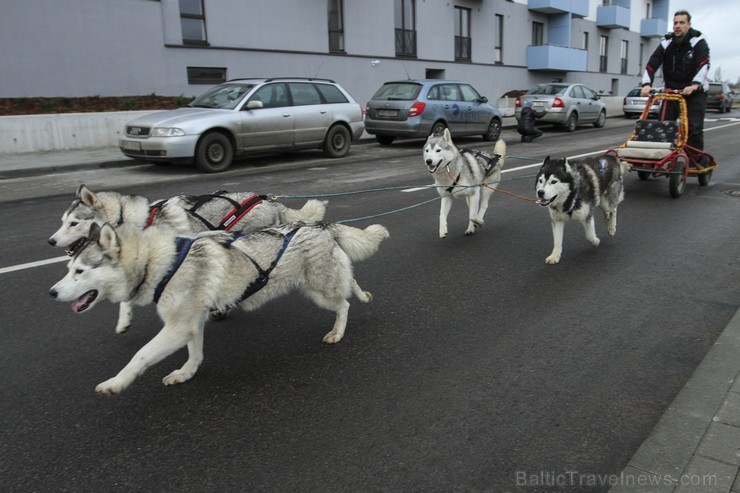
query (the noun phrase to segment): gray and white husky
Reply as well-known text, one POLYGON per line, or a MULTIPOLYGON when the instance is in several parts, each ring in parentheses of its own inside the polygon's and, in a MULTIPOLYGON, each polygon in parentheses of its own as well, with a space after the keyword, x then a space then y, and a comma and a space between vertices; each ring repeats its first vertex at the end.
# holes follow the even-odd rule
POLYGON ((119 394, 149 367, 187 345, 189 356, 186 364, 163 379, 165 385, 183 383, 193 377, 203 358, 203 331, 210 310, 239 305, 250 311, 277 297, 298 289, 320 307, 336 313, 333 329, 325 335, 323 341, 330 344, 340 342, 345 332, 351 294, 363 302, 370 302, 373 296, 360 288, 353 276, 352 262, 368 258, 376 252, 381 242, 390 235, 382 225, 371 225, 364 230, 340 224, 298 222, 245 235, 216 231, 203 232, 191 238, 178 237, 176 231, 166 226, 154 226, 144 230, 128 225, 116 228, 106 223, 100 229, 93 225, 86 241, 69 261, 67 275, 51 288, 50 294, 59 301, 71 302, 74 313, 86 312, 104 298, 113 302, 129 301, 142 305, 154 302, 164 325, 160 332, 136 353, 131 361, 114 377, 98 385, 96 391, 102 394, 119 394))
POLYGON ((453 198, 465 197, 469 210, 468 217, 469 221, 464 235, 473 235, 476 227, 483 227, 485 214, 491 195, 498 184, 505 161, 506 145, 502 139, 497 141, 492 152, 486 151, 459 149, 453 144, 449 130, 445 129, 443 133, 436 133, 429 136, 425 144, 423 154, 428 171, 432 174, 438 193, 442 196, 439 220, 439 236, 444 239, 448 233, 447 218, 452 206, 453 198))
POLYGON ((548 264, 557 264, 561 260, 564 223, 570 219, 580 222, 584 229, 586 238, 595 248, 601 243, 595 232, 594 214, 597 207, 602 209, 607 225, 608 235, 615 236, 617 227, 617 208, 624 198, 623 175, 626 170, 624 164, 613 155, 603 155, 602 156, 571 160, 564 158, 546 158, 536 177, 536 195, 538 204, 549 209, 551 220, 553 239, 553 250, 544 262, 548 264))
MULTIPOLYGON (((247 233, 282 224, 298 221, 319 221, 323 219, 327 203, 317 200, 308 200, 300 210, 291 209, 282 204, 250 192, 227 193, 222 192, 201 196, 180 195, 152 203, 147 197, 135 195, 126 195, 113 191, 94 192, 83 184, 78 187, 75 199, 61 217, 62 225, 47 241, 53 246, 65 248, 70 256, 85 240, 92 224, 100 226, 107 223, 119 226, 125 224, 144 230, 148 226, 166 224, 180 234, 190 236, 202 231, 213 229, 247 233)), ((132 321, 132 308, 124 299, 119 308, 119 315, 115 331, 121 334, 130 328, 132 321)))

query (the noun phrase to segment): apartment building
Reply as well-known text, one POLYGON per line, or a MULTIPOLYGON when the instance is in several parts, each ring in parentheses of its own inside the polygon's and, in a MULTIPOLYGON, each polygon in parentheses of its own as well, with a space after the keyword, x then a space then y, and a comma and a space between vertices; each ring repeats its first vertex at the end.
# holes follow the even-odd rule
POLYGON ((292 76, 329 78, 340 82, 362 105, 384 81, 411 78, 449 78, 469 81, 493 102, 507 92, 554 80, 581 82, 605 94, 622 95, 639 82, 643 65, 669 27, 669 0, 64 0, 28 0, 4 2, 0 10, 0 69, 3 74, 0 97, 66 96, 197 95, 215 83, 234 78, 292 76))

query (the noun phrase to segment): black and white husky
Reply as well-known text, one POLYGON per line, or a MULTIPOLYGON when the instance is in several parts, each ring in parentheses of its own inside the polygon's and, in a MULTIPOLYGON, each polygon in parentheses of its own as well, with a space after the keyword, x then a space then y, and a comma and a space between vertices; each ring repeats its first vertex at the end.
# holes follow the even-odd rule
MULTIPOLYGON (((47 240, 52 246, 66 248, 70 256, 85 240, 92 224, 99 226, 108 223, 116 226, 131 225, 142 230, 153 225, 167 224, 182 235, 190 235, 209 230, 223 230, 246 233, 295 221, 321 221, 324 217, 327 203, 317 200, 308 200, 300 210, 291 209, 282 204, 251 192, 230 193, 221 191, 201 196, 182 195, 154 202, 143 196, 123 194, 113 191, 94 192, 84 185, 80 185, 76 193, 76 198, 62 216, 62 226, 47 240)), ((121 334, 130 328, 132 321, 132 308, 124 299, 119 308, 119 315, 115 331, 121 334)))
POLYGON ((323 341, 330 344, 340 342, 345 332, 349 306, 348 298, 353 295, 362 302, 370 302, 373 296, 360 288, 353 276, 352 262, 370 258, 389 235, 384 226, 373 225, 360 229, 344 225, 321 222, 317 223, 294 223, 245 235, 216 231, 201 233, 191 238, 179 237, 173 229, 166 226, 156 226, 143 230, 129 225, 115 228, 106 223, 101 229, 93 225, 86 241, 69 261, 67 275, 51 288, 50 294, 59 301, 71 302, 74 313, 86 312, 103 298, 113 302, 129 301, 141 305, 156 303, 158 314, 165 324, 160 332, 134 355, 132 360, 114 377, 98 385, 96 391, 102 394, 119 394, 149 367, 187 345, 189 357, 184 366, 163 378, 164 385, 183 383, 193 377, 203 358, 203 331, 210 310, 239 305, 250 311, 283 294, 299 290, 320 307, 333 311, 336 316, 332 330, 325 335, 323 341))
POLYGON ((497 141, 492 152, 486 151, 459 149, 453 144, 449 130, 445 129, 443 133, 436 133, 429 136, 425 144, 423 154, 428 171, 432 174, 438 192, 442 198, 439 219, 439 238, 445 238, 448 233, 447 218, 452 206, 453 198, 465 197, 469 210, 468 217, 469 221, 464 235, 473 235, 476 227, 484 227, 484 215, 488 207, 489 200, 500 179, 505 160, 506 144, 502 139, 497 141))
POLYGON ((544 262, 548 264, 557 264, 561 258, 564 227, 565 222, 572 219, 581 223, 584 229, 586 238, 595 248, 601 243, 595 232, 594 214, 597 207, 602 209, 607 225, 608 235, 615 236, 617 227, 617 207, 624 199, 623 176, 625 170, 621 161, 611 154, 602 156, 571 160, 564 158, 546 158, 537 175, 535 188, 538 204, 549 209, 551 220, 553 239, 553 250, 544 262))

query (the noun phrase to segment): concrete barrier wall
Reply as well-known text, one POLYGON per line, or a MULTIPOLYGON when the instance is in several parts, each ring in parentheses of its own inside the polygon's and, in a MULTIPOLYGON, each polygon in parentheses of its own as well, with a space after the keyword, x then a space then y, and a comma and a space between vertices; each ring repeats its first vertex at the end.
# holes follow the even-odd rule
POLYGON ((116 146, 119 138, 123 132, 125 123, 143 114, 153 113, 151 111, 132 111, 126 112, 52 114, 20 116, 0 116, 0 154, 14 154, 32 152, 109 147, 116 146))
MULTIPOLYGON (((123 112, 56 114, 20 116, 0 116, 0 155, 48 151, 116 147, 123 130, 125 123, 141 115, 151 113, 153 111, 131 111, 123 112)), ((622 97, 605 97, 601 99, 607 104, 607 115, 611 117, 622 116, 622 97)), ((515 98, 498 100, 498 105, 504 116, 513 116, 515 98)))

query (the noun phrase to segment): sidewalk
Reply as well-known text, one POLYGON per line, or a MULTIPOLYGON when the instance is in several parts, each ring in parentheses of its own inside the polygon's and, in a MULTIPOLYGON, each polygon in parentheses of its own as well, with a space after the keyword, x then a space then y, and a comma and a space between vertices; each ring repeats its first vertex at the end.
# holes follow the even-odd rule
MULTIPOLYGON (((738 310, 694 373, 620 475, 607 478, 612 493, 713 492, 740 493, 740 357, 740 310, 738 310)), ((124 157, 116 146, 107 148, 10 155, 0 155, 0 180, 28 176, 53 174, 60 171, 140 165, 137 161, 124 157)), ((373 137, 365 134, 362 141, 373 137)))

